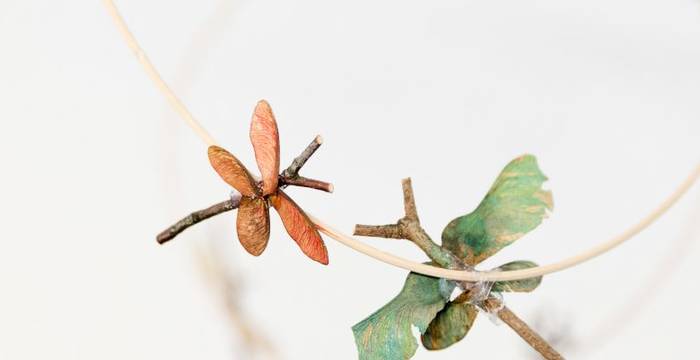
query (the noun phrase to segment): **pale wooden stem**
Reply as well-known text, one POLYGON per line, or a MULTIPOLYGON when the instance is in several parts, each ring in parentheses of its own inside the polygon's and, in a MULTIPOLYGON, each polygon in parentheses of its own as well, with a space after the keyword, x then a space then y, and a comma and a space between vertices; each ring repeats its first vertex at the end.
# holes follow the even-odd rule
POLYGON ((209 146, 216 145, 216 141, 196 119, 163 79, 144 51, 141 48, 121 15, 112 0, 103 0, 104 4, 115 23, 116 26, 123 36, 128 46, 135 55, 138 61, 142 66, 149 77, 175 110, 185 121, 190 128, 209 146))
MULTIPOLYGON (((460 281, 499 281, 518 280, 545 275, 571 268, 603 254, 609 251, 630 239, 650 225, 659 218, 688 191, 700 176, 700 164, 696 164, 687 179, 663 202, 643 219, 619 235, 608 240, 588 250, 570 257, 548 265, 519 270, 482 272, 446 269, 419 263, 387 253, 363 243, 335 229, 321 220, 307 213, 321 232, 341 243, 355 250, 384 263, 425 275, 460 281)), ((164 82, 146 56, 145 52, 140 48, 114 4, 111 0, 103 0, 105 5, 117 26, 140 63, 162 93, 169 101, 173 107, 187 122, 196 134, 209 145, 216 145, 215 141, 193 117, 164 82)))

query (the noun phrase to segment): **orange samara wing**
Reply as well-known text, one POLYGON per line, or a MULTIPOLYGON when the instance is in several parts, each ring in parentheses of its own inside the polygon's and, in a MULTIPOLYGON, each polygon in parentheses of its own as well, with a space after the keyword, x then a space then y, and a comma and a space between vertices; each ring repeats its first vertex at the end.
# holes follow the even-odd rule
POLYGON ((277 211, 289 235, 293 238, 304 253, 312 259, 324 265, 328 265, 328 255, 326 247, 318 231, 313 223, 298 205, 292 200, 282 191, 278 191, 277 193, 270 196, 270 201, 277 211))
POLYGON ((262 176, 263 182, 263 195, 268 195, 274 193, 277 189, 280 164, 280 146, 278 128, 272 111, 270 106, 264 99, 258 102, 254 111, 251 123, 250 132, 250 137, 254 150, 257 164, 262 176))
POLYGON ((264 198, 252 198, 243 196, 241 199, 238 211, 237 222, 236 227, 239 240, 247 252, 255 256, 259 256, 265 249, 269 239, 270 231, 269 212, 267 202, 264 198))
POLYGON ((260 192, 256 185, 252 176, 241 162, 233 155, 223 148, 214 145, 208 148, 208 154, 211 165, 224 181, 233 187, 244 196, 251 197, 259 196, 260 192))

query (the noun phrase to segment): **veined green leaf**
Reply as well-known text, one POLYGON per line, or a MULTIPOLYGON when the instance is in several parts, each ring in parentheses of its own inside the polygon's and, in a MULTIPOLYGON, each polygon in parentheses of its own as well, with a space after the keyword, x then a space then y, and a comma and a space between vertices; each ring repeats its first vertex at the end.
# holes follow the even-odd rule
POLYGON ((446 280, 410 273, 407 278, 403 288, 399 294, 386 305, 352 328, 359 354, 360 360, 402 360, 412 358, 417 348, 417 342, 412 333, 412 325, 416 326, 422 334, 436 315, 444 306, 454 288, 454 283, 446 280))
POLYGON ((540 171, 535 157, 531 155, 525 155, 511 161, 502 171, 483 200, 473 212, 467 215, 456 218, 447 225, 442 234, 442 246, 461 258, 470 265, 475 265, 502 249, 539 225, 553 206, 551 192, 543 190, 541 186, 548 178, 540 171))
MULTIPOLYGON (((491 290, 495 292, 530 292, 536 289, 540 284, 542 280, 542 276, 524 279, 520 280, 504 281, 495 282, 491 290)), ((519 270, 536 267, 538 265, 531 261, 520 260, 507 263, 498 267, 497 269, 503 271, 519 270)))
POLYGON ((424 347, 429 350, 440 350, 448 347, 463 339, 471 328, 475 319, 478 314, 478 309, 473 305, 466 302, 460 302, 452 301, 447 304, 437 315, 429 325, 425 333, 421 336, 421 340, 424 347))

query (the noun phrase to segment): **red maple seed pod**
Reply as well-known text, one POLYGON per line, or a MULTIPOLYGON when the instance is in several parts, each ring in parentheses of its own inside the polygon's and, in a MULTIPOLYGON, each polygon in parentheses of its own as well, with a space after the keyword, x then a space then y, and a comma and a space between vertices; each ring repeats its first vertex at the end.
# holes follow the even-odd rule
POLYGON ((236 227, 239 240, 245 249, 254 256, 259 256, 266 248, 270 234, 269 213, 270 204, 276 209, 288 233, 306 255, 319 263, 328 264, 328 255, 326 247, 315 225, 298 205, 281 190, 278 177, 280 164, 280 148, 278 128, 270 106, 266 101, 260 100, 256 106, 251 122, 250 137, 254 150, 257 164, 262 176, 262 182, 257 183, 245 166, 231 153, 219 146, 209 146, 208 153, 211 165, 224 181, 240 192, 242 196, 239 207, 236 227))

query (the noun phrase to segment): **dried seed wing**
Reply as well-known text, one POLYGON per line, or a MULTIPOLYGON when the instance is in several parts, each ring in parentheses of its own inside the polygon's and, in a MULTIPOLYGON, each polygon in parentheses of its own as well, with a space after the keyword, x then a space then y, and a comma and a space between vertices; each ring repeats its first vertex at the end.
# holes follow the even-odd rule
POLYGON ((264 100, 260 100, 255 108, 251 123, 250 132, 250 137, 254 150, 257 164, 262 176, 263 182, 263 195, 268 195, 274 193, 277 189, 280 164, 280 148, 278 128, 272 111, 270 105, 264 100))
POLYGON ((312 259, 324 265, 328 265, 328 255, 326 247, 318 231, 315 226, 304 212, 282 191, 278 191, 277 193, 270 196, 271 203, 277 211, 289 235, 294 239, 305 254, 312 259))
POLYGON ((269 212, 267 201, 263 198, 252 198, 243 196, 241 200, 238 211, 237 222, 237 232, 239 240, 247 252, 255 256, 259 256, 266 248, 269 238, 270 233, 269 212))
POLYGON ((244 196, 253 197, 259 195, 259 191, 252 176, 245 167, 236 157, 226 150, 217 146, 210 146, 208 149, 208 154, 211 165, 224 181, 233 187, 244 196))

